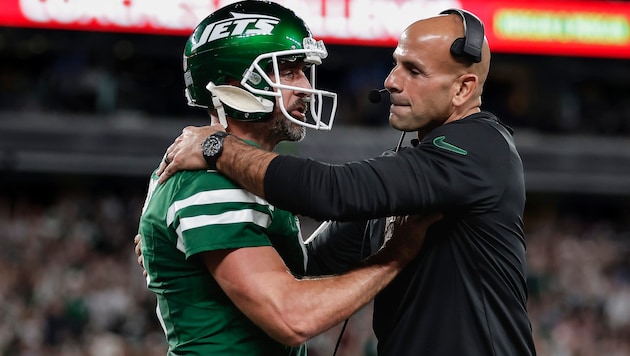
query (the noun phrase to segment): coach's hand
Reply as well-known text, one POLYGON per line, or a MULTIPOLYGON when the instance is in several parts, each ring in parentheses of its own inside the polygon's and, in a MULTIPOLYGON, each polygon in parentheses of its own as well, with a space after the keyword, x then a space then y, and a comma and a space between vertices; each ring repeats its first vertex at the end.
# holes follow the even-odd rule
POLYGON ((207 169, 207 165, 202 153, 201 145, 206 138, 217 131, 225 131, 225 128, 219 123, 215 123, 211 125, 199 127, 191 126, 185 127, 182 132, 168 148, 160 165, 157 172, 160 184, 164 182, 175 173, 182 170, 200 170, 207 169))
POLYGON ((416 257, 424 242, 428 228, 443 217, 441 213, 434 213, 425 216, 419 215, 401 216, 389 219, 386 227, 385 236, 385 241, 379 253, 385 254, 392 260, 396 260, 403 264, 406 264, 416 257))

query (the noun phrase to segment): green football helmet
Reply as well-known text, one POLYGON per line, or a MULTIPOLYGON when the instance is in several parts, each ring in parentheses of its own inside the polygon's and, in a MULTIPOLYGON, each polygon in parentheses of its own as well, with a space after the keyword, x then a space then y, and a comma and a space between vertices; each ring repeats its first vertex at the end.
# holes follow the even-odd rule
POLYGON ((218 116, 225 125, 225 116, 244 121, 262 121, 271 117, 275 105, 279 105, 282 112, 287 119, 302 126, 324 130, 331 130, 337 106, 337 93, 315 89, 315 68, 329 55, 322 41, 316 41, 304 21, 292 11, 274 2, 257 0, 248 0, 234 3, 217 10, 199 23, 186 43, 183 59, 186 98, 190 106, 217 109, 218 116), (291 61, 302 60, 310 67, 310 83, 312 88, 299 88, 280 84, 278 67, 281 61, 291 61), (305 122, 291 116, 283 105, 282 94, 280 88, 309 93, 310 118, 305 122))

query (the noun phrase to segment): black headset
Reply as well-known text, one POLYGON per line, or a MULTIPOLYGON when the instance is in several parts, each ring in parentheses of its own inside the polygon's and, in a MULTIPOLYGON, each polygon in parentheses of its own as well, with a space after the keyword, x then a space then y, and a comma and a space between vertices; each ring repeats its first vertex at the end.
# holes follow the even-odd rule
POLYGON ((481 62, 482 52, 482 48, 484 40, 484 28, 483 24, 479 18, 473 14, 467 11, 458 9, 449 9, 441 12, 440 14, 448 14, 455 13, 461 16, 463 22, 464 32, 464 37, 458 38, 451 45, 450 51, 453 56, 457 58, 465 58, 475 63, 481 62))

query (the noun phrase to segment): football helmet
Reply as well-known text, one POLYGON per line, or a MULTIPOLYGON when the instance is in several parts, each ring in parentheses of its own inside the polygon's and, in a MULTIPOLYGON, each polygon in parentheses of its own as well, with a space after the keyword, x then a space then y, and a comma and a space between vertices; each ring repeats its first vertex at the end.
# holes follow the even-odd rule
POLYGON ((306 24, 292 11, 274 2, 257 0, 247 0, 228 5, 214 12, 199 23, 186 43, 183 58, 185 93, 189 105, 206 108, 215 108, 225 126, 225 116, 244 121, 261 121, 270 118, 275 106, 279 105, 281 111, 288 120, 300 125, 320 130, 331 130, 337 106, 337 94, 315 88, 316 68, 328 54, 323 42, 315 40, 306 24), (300 88, 281 84, 278 69, 281 62, 303 60, 310 68, 310 88, 300 88), (309 118, 304 122, 290 115, 284 105, 280 88, 309 93, 309 118))

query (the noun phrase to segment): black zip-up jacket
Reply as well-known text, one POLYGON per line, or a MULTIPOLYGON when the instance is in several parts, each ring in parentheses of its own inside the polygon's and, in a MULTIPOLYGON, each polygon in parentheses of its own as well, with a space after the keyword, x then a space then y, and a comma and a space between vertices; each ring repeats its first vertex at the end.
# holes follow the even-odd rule
POLYGON ((373 326, 380 356, 430 355, 477 356, 535 355, 531 326, 526 309, 527 295, 525 268, 525 242, 522 218, 525 202, 525 188, 522 164, 509 128, 488 112, 481 112, 441 126, 426 135, 417 146, 403 148, 397 153, 340 165, 332 165, 290 156, 279 156, 272 161, 265 177, 265 194, 268 201, 278 207, 321 220, 347 221, 333 223, 308 247, 311 271, 327 267, 334 272, 342 272, 364 255, 377 248, 382 238, 382 221, 375 220, 366 226, 365 220, 388 216, 438 211, 444 212, 444 218, 430 228, 420 254, 375 300, 373 326))

